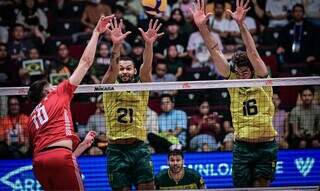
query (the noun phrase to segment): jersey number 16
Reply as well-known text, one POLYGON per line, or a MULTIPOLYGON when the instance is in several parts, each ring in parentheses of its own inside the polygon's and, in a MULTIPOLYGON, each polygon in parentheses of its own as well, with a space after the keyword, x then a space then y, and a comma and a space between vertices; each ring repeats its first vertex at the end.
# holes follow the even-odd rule
POLYGON ((255 99, 250 99, 250 100, 243 102, 243 112, 244 116, 251 115, 256 115, 258 113, 258 109, 256 105, 256 103, 257 103, 255 99))

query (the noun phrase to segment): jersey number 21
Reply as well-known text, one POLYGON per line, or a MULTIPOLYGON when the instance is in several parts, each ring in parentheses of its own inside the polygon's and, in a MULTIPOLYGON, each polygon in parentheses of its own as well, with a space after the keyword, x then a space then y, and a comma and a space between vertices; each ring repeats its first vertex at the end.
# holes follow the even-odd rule
POLYGON ((119 123, 132 123, 133 121, 133 109, 131 108, 118 108, 117 111, 118 115, 117 120, 119 123), (126 116, 128 116, 129 114, 129 119, 126 118, 126 116))

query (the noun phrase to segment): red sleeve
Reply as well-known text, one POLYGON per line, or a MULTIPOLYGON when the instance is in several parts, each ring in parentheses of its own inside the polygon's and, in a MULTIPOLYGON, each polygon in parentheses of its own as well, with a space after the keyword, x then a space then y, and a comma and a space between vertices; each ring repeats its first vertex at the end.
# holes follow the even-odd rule
POLYGON ((57 87, 57 91, 56 89, 58 96, 64 97, 68 100, 70 101, 72 99, 74 92, 77 88, 77 86, 73 85, 68 81, 70 80, 66 80, 62 81, 57 87))

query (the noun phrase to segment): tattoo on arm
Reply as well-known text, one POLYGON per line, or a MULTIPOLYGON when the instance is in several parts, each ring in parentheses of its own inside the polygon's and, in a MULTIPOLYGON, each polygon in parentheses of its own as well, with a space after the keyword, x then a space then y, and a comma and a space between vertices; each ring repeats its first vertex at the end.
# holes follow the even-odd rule
POLYGON ((112 61, 116 63, 117 64, 119 64, 120 56, 118 53, 114 52, 112 52, 111 55, 112 61))

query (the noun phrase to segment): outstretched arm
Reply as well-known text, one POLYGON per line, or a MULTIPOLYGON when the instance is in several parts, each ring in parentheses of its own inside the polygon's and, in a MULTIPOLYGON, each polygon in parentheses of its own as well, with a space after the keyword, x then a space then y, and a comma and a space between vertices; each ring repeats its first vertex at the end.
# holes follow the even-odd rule
POLYGON ((119 63, 121 48, 123 41, 131 32, 129 31, 124 34, 122 32, 122 26, 123 24, 121 19, 119 24, 116 19, 115 17, 113 21, 113 22, 110 23, 111 29, 107 29, 110 35, 111 39, 113 43, 113 48, 112 48, 110 65, 107 71, 102 80, 101 84, 106 84, 115 83, 116 80, 119 72, 119 63))
POLYGON ((230 10, 227 10, 227 13, 231 15, 233 19, 237 22, 238 25, 240 30, 241 36, 246 47, 246 51, 249 59, 254 69, 255 73, 258 77, 265 77, 268 75, 268 71, 266 66, 263 61, 259 55, 255 45, 255 43, 250 32, 244 22, 246 14, 250 9, 250 7, 248 7, 249 1, 249 0, 244 4, 243 0, 239 1, 239 0, 236 1, 237 7, 235 12, 231 12, 230 10))
POLYGON ((70 83, 74 85, 79 85, 89 69, 93 63, 94 58, 96 50, 96 48, 99 36, 101 33, 105 32, 108 26, 109 21, 113 18, 113 15, 109 16, 106 17, 102 16, 101 16, 89 42, 85 49, 83 54, 77 67, 69 79, 70 83))
POLYGON ((213 13, 209 13, 205 14, 205 7, 204 0, 197 0, 197 3, 195 4, 195 8, 194 10, 190 9, 191 12, 195 23, 199 29, 199 31, 208 49, 219 74, 225 77, 228 77, 230 73, 230 68, 228 63, 222 52, 218 47, 218 43, 211 34, 208 28, 207 23, 208 19, 212 14, 213 13))
POLYGON ((143 55, 143 64, 141 65, 140 72, 140 78, 142 82, 151 82, 152 80, 152 71, 153 51, 153 46, 154 42, 158 37, 163 35, 163 33, 157 34, 162 24, 158 24, 158 19, 153 23, 152 24, 153 20, 150 20, 148 29, 145 33, 140 27, 139 29, 145 42, 145 47, 143 55))

